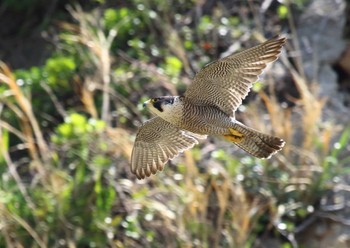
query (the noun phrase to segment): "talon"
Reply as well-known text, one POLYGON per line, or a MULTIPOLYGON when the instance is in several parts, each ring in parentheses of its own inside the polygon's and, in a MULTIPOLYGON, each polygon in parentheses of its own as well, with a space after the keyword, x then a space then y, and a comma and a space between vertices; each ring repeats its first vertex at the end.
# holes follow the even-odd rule
POLYGON ((243 134, 236 130, 232 128, 229 128, 229 130, 232 135, 237 137, 238 138, 242 138, 243 136, 243 134))
POLYGON ((244 138, 242 134, 240 135, 242 136, 230 135, 224 135, 224 138, 232 142, 237 143, 241 142, 243 139, 244 138))

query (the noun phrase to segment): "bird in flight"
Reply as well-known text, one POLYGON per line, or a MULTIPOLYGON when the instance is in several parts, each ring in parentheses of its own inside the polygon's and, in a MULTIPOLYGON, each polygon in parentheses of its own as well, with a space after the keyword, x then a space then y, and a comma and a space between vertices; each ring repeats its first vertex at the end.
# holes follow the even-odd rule
POLYGON ((148 100, 142 104, 157 116, 147 121, 139 128, 134 145, 131 157, 131 170, 139 180, 163 170, 165 164, 182 152, 193 147, 201 139, 206 139, 207 135, 220 136, 233 143, 251 155, 261 159, 269 158, 284 147, 285 142, 280 138, 265 134, 246 126, 235 119, 235 112, 249 92, 253 84, 266 66, 277 59, 286 40, 284 37, 275 37, 263 43, 251 48, 215 61, 207 65, 198 72, 190 85, 182 96, 162 96, 148 100))

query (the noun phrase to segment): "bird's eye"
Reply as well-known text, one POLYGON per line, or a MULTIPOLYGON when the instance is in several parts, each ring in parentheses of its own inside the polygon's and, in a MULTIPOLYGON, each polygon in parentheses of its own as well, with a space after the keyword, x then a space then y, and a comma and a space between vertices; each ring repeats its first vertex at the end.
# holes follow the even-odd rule
POLYGON ((153 103, 157 102, 159 99, 157 98, 152 98, 151 101, 153 103))

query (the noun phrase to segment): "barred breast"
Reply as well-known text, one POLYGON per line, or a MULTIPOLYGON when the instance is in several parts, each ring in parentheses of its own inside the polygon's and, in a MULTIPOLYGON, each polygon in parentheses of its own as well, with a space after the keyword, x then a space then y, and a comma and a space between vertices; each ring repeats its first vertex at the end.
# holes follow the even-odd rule
POLYGON ((183 103, 183 109, 182 116, 180 124, 180 128, 196 133, 200 134, 217 135, 222 135, 229 134, 228 128, 232 126, 235 120, 216 107, 214 106, 207 106, 195 105, 189 102, 188 103, 184 98, 183 103))

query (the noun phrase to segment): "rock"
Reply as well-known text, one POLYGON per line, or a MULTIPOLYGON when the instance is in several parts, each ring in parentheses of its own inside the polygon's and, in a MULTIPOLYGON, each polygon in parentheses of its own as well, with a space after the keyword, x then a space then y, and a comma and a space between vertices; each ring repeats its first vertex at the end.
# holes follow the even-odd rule
MULTIPOLYGON (((333 67, 342 55, 346 47, 346 43, 343 38, 343 34, 346 21, 345 9, 346 5, 345 0, 313 0, 301 16, 297 24, 297 33, 300 44, 300 49, 299 53, 302 57, 302 62, 305 74, 309 81, 319 83, 319 95, 328 99, 325 111, 331 110, 335 113, 345 113, 348 111, 344 105, 345 93, 337 91, 339 87, 338 80, 338 76, 333 67)), ((349 62, 347 66, 350 66, 349 62)))
POLYGON ((338 90, 338 82, 337 84, 338 77, 336 72, 332 69, 331 65, 327 64, 322 64, 324 65, 321 65, 319 70, 318 77, 316 80, 319 84, 319 96, 322 97, 326 97, 327 99, 327 106, 337 112, 341 112, 345 113, 348 111, 345 107, 343 103, 344 103, 344 94, 340 93, 338 90))
POLYGON ((345 51, 342 55, 338 63, 339 66, 349 75, 350 75, 350 45, 348 45, 345 51))
MULTIPOLYGON (((297 33, 300 38, 301 49, 301 53, 305 62, 313 62, 316 66, 320 63, 326 63, 331 64, 336 62, 345 48, 346 44, 343 38, 343 33, 346 20, 345 15, 345 7, 346 5, 344 0, 314 0, 301 16, 298 22, 297 33)), ((306 75, 312 76, 314 71, 308 71, 306 75)))

